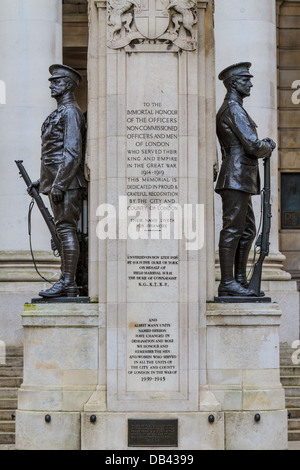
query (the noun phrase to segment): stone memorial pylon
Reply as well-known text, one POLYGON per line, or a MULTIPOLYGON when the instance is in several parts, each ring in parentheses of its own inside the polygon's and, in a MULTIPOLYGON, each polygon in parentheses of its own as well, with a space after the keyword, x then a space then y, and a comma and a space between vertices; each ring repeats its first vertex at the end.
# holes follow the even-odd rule
POLYGON ((213 194, 213 169, 216 158, 213 23, 212 2, 174 2, 149 0, 138 2, 90 2, 90 55, 89 68, 90 100, 89 117, 94 123, 89 131, 89 160, 92 194, 97 196, 98 215, 92 222, 100 234, 99 216, 112 209, 107 221, 114 218, 114 209, 118 219, 115 236, 99 241, 98 250, 100 262, 95 270, 95 291, 101 306, 100 380, 98 389, 85 406, 82 426, 83 448, 120 448, 166 445, 181 448, 223 448, 223 416, 220 405, 207 386, 206 363, 206 300, 214 297, 213 194), (213 424, 208 419, 213 412, 216 418, 213 424), (91 423, 90 416, 95 415, 98 421, 91 423), (160 212, 157 219, 152 217, 155 210, 160 212), (169 227, 172 236, 163 236, 169 227))

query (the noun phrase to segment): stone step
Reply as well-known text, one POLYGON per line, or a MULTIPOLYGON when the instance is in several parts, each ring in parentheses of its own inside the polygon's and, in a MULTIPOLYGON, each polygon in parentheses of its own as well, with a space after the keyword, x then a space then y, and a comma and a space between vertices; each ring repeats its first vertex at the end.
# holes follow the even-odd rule
POLYGON ((5 364, 1 365, 0 364, 0 369, 4 367, 22 367, 23 365, 23 357, 21 356, 15 356, 11 357, 6 355, 5 362, 5 364))
POLYGON ((6 444, 14 444, 15 442, 15 433, 6 433, 0 432, 0 443, 1 445, 6 444))
POLYGON ((16 388, 0 388, 0 398, 17 398, 18 393, 18 389, 16 388))
POLYGON ((288 441, 300 441, 300 430, 298 431, 288 431, 288 441))
POLYGON ((0 388, 19 388, 21 385, 23 381, 23 378, 21 377, 0 377, 0 388))
MULTIPOLYGON (((284 387, 289 387, 298 386, 300 389, 300 376, 283 376, 285 377, 281 377, 281 383, 283 386, 284 387)), ((0 382, 0 387, 1 385, 1 380, 0 382)))
POLYGON ((7 367, 4 366, 0 367, 0 377, 22 377, 23 375, 23 368, 21 367, 7 367))
POLYGON ((281 345, 280 350, 280 355, 287 355, 292 354, 296 351, 298 350, 296 349, 300 349, 300 348, 293 348, 290 346, 282 347, 281 345))
POLYGON ((289 419, 288 422, 288 430, 290 431, 294 430, 296 431, 300 431, 300 419, 289 419))
POLYGON ((291 408, 300 408, 300 397, 286 397, 286 401, 285 399, 286 404, 286 408, 290 409, 291 408))
POLYGON ((0 410, 0 421, 14 421, 15 413, 16 415, 16 410, 14 409, 8 410, 8 409, 6 410, 0 410))
POLYGON ((285 356, 280 355, 280 366, 290 365, 291 366, 299 366, 300 369, 300 365, 296 363, 293 362, 293 358, 292 354, 290 355, 283 355, 285 356))
MULTIPOLYGON (((280 353, 280 360, 283 359, 290 359, 292 360, 294 353, 298 350, 291 350, 290 352, 284 353, 285 354, 280 353)), ((296 358, 296 360, 298 356, 299 358, 299 355, 295 355, 297 356, 296 358)), ((298 365, 297 363, 294 365, 298 365)))
MULTIPOLYGON (((294 366, 284 366, 280 367, 280 375, 281 377, 290 376, 300 376, 300 367, 294 366)), ((1 376, 1 372, 0 374, 1 376)))
POLYGON ((288 398, 291 397, 300 398, 300 388, 296 386, 295 387, 289 386, 284 388, 285 392, 285 396, 288 398))
POLYGON ((15 432, 15 421, 10 421, 6 420, 4 421, 0 421, 0 432, 4 432, 13 433, 15 432))
POLYGON ((6 356, 14 356, 23 357, 23 348, 17 347, 12 347, 8 346, 6 349, 6 356))
POLYGON ((15 398, 0 398, 0 410, 6 410, 17 409, 17 399, 15 398))
POLYGON ((288 409, 289 417, 289 419, 300 419, 300 409, 294 408, 292 409, 288 409))

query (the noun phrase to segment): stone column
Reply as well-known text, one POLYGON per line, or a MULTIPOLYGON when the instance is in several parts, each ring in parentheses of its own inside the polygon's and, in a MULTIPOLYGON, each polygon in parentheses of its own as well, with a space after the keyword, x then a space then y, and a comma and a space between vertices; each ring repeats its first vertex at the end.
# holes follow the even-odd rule
MULTIPOLYGON (((254 76, 251 96, 245 100, 244 104, 246 109, 257 124, 260 139, 269 136, 278 143, 277 128, 277 50, 276 27, 276 2, 272 0, 261 2, 254 0, 215 0, 215 7, 216 74, 216 76, 226 67, 237 62, 248 61, 252 63, 251 71, 254 76)), ((278 229, 279 225, 278 210, 278 148, 273 153, 271 160, 271 169, 272 215, 270 241, 270 253, 264 264, 263 275, 263 289, 271 292, 273 301, 282 301, 282 296, 278 295, 278 291, 286 292, 294 298, 289 297, 288 302, 296 315, 299 301, 294 283, 290 281, 291 275, 283 270, 282 263, 285 258, 279 251, 279 244, 278 229)), ((218 243, 221 226, 221 198, 216 195, 216 245, 218 243)), ((216 98, 217 110, 221 106, 226 92, 222 82, 216 79, 216 98)), ((256 225, 259 225, 261 206, 260 196, 254 196, 253 200, 256 216, 256 225)), ((287 331, 282 332, 282 342, 292 339, 287 331)), ((293 334, 294 327, 299 330, 299 319, 294 317, 297 323, 289 330, 293 334)), ((263 169, 261 161, 260 173, 263 182, 263 169)))
MULTIPOLYGON (((12 304, 16 311, 20 312, 25 299, 25 293, 36 293, 41 287, 33 283, 40 280, 34 269, 29 250, 27 227, 27 216, 30 199, 27 194, 24 181, 19 178, 15 160, 22 160, 32 180, 38 179, 40 168, 40 129, 44 120, 51 111, 55 109, 55 103, 50 94, 48 78, 50 65, 62 61, 62 0, 0 0, 0 44, 1 66, 0 79, 5 85, 6 92, 5 103, 0 103, 1 159, 2 173, 1 177, 0 194, 1 207, 0 264, 1 268, 0 283, 1 306, 3 310, 3 333, 7 342, 15 344, 17 340, 11 326, 6 328, 5 323, 8 317, 8 309, 4 305, 7 300, 12 311, 12 304), (9 300, 6 295, 24 292, 22 298, 14 296, 9 300)), ((41 271, 48 278, 54 278, 58 271, 57 261, 52 254, 48 230, 37 208, 32 212, 33 249, 41 271)), ((45 198, 45 202, 48 208, 50 203, 45 198)), ((2 309, 0 309, 0 318, 2 323, 2 309)))

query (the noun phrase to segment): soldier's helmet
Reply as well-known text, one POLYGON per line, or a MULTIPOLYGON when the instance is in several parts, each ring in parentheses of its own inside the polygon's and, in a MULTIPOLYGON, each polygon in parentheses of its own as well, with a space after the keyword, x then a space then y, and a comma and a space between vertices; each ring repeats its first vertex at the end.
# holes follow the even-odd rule
POLYGON ((77 71, 70 67, 65 65, 59 64, 54 64, 49 67, 49 71, 51 75, 51 76, 48 81, 59 78, 69 78, 77 85, 82 81, 82 77, 77 71))
POLYGON ((250 72, 249 70, 252 65, 250 62, 239 62, 241 63, 234 64, 226 68, 221 72, 220 73, 218 77, 219 79, 220 80, 224 82, 228 79, 232 77, 242 76, 246 76, 250 78, 254 77, 253 76, 250 72))

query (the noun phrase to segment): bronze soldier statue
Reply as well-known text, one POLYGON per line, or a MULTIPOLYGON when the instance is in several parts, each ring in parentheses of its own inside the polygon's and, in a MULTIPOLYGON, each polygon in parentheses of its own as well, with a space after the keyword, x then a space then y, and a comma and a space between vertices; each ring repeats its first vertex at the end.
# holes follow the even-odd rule
POLYGON ((219 247, 221 274, 221 280, 218 291, 219 296, 253 297, 257 294, 248 288, 246 271, 249 253, 256 234, 255 219, 250 196, 260 194, 260 182, 258 162, 258 158, 269 158, 276 146, 275 142, 269 138, 259 140, 257 132, 257 126, 243 107, 243 98, 250 96, 252 85, 251 80, 253 76, 249 71, 251 63, 247 62, 232 65, 224 70, 219 74, 219 79, 223 81, 227 91, 224 102, 217 114, 217 133, 221 148, 222 156, 222 163, 215 190, 222 197, 223 217, 223 226, 220 234, 219 247))
POLYGON ((38 188, 40 193, 48 195, 53 213, 56 231, 61 244, 61 277, 50 289, 40 292, 39 295, 46 298, 61 297, 78 297, 78 290, 75 279, 79 255, 79 244, 77 236, 77 224, 80 216, 83 192, 87 185, 84 175, 83 166, 83 150, 86 131, 86 124, 84 116, 75 99, 74 91, 82 79, 79 73, 68 66, 56 64, 49 67, 51 96, 57 101, 57 109, 49 115, 43 124, 41 131, 42 147, 40 180, 31 185, 38 188))

